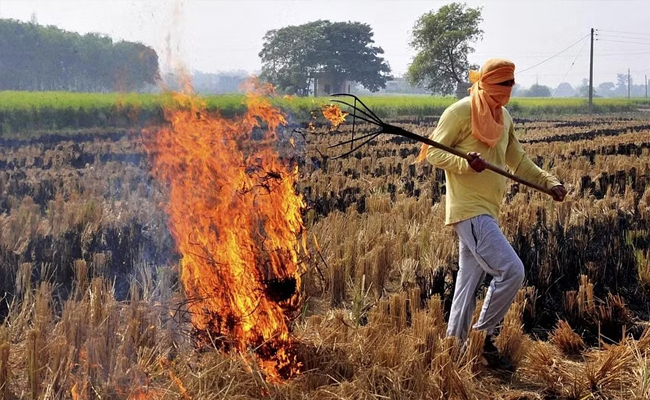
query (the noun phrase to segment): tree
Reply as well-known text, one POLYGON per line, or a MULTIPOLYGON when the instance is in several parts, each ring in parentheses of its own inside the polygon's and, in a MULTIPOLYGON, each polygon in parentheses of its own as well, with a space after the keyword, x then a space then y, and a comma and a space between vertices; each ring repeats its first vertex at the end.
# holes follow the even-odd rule
POLYGON ((158 78, 158 56, 153 49, 142 44, 122 41, 116 43, 109 37, 94 33, 83 35, 76 33, 64 31, 53 26, 39 26, 35 20, 30 23, 1 19, 0 24, 0 90, 31 90, 35 91, 54 90, 84 91, 140 90, 155 84, 158 78))
MULTIPOLYGON (((240 70, 239 71, 212 73, 207 73, 199 71, 194 71, 191 76, 191 82, 193 90, 201 94, 211 94, 236 93, 240 91, 242 86, 250 76, 246 71, 240 70)), ((164 77, 166 81, 176 87, 180 87, 180 83, 175 75, 171 74, 164 77)))
POLYGON ((453 93, 459 83, 466 81, 470 69, 477 69, 477 66, 470 65, 467 58, 469 53, 473 53, 475 49, 469 45, 482 38, 483 31, 478 27, 482 20, 480 7, 474 8, 467 8, 465 4, 452 3, 442 7, 436 12, 429 12, 421 16, 415 24, 410 45, 417 53, 407 71, 407 78, 412 85, 425 87, 433 93, 448 94, 453 93))
POLYGON ((381 55, 385 51, 380 47, 374 46, 373 33, 369 25, 356 22, 331 22, 324 19, 297 26, 291 26, 269 31, 265 34, 263 47, 259 55, 263 64, 261 77, 285 92, 308 95, 314 78, 318 75, 328 75, 336 86, 347 80, 357 82, 373 92, 385 87, 385 83, 390 77, 390 67, 381 55))
POLYGON ((628 89, 628 75, 626 74, 617 74, 617 81, 616 86, 614 90, 615 96, 620 97, 627 97, 628 89))
POLYGON ((551 95, 550 88, 546 86, 537 84, 533 84, 528 90, 526 93, 526 97, 550 97, 551 95))
POLYGON ((563 82, 558 85, 553 95, 555 97, 574 97, 576 93, 575 89, 568 83, 567 82, 563 82))
MULTIPOLYGON (((578 89, 578 93, 579 97, 585 97, 585 98, 589 97, 589 80, 585 78, 582 81, 582 86, 578 89)), ((592 95, 593 97, 597 97, 595 89, 592 89, 592 95)))
POLYGON ((520 84, 516 83, 515 84, 512 89, 511 93, 511 97, 520 97, 525 96, 525 91, 520 84))
POLYGON ((616 85, 612 82, 604 82, 598 85, 598 92, 604 97, 612 97, 615 86, 616 85))

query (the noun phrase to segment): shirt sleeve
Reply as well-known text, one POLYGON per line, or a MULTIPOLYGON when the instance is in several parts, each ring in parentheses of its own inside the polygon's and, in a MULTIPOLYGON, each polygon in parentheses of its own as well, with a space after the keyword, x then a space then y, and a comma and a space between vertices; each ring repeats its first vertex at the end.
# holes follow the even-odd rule
POLYGON ((515 137, 514 126, 511 122, 509 132, 509 139, 506 151, 506 164, 512 173, 526 180, 548 189, 562 184, 556 177, 540 168, 527 156, 516 136, 515 137))
MULTIPOLYGON (((452 110, 447 109, 442 114, 435 129, 429 137, 433 140, 449 147, 454 147, 460 139, 461 121, 452 110)), ((443 169, 448 172, 458 174, 464 174, 473 171, 466 159, 432 146, 427 149, 427 161, 437 168, 443 169)))

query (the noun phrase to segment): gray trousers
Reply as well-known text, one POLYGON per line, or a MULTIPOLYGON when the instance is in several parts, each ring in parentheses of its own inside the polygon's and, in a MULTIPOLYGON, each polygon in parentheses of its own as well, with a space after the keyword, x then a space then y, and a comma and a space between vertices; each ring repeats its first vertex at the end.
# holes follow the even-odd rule
POLYGON ((476 291, 484 279, 486 273, 493 277, 485 298, 478 322, 472 328, 479 330, 483 330, 491 334, 504 317, 524 281, 524 268, 523 264, 501 231, 496 220, 488 215, 480 215, 453 225, 459 237, 459 267, 448 325, 447 335, 457 337, 463 340, 467 338, 471 321, 476 305, 476 291))

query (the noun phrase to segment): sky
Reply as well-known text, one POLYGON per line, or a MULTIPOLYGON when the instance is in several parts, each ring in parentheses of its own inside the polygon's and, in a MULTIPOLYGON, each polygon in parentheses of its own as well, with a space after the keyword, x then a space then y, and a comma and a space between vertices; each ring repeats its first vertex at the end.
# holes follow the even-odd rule
MULTIPOLYGON (((267 31, 318 20, 363 22, 370 25, 374 33, 375 45, 382 47, 393 74, 398 76, 404 74, 416 53, 409 45, 414 24, 425 13, 437 10, 450 1, 342 0, 298 0, 290 1, 256 0, 0 0, 0 17, 29 21, 33 16, 41 25, 54 25, 65 30, 82 33, 95 32, 108 35, 117 40, 135 41, 151 46, 158 52, 163 70, 181 67, 191 71, 224 72, 241 70, 253 73, 262 69, 258 54, 262 48, 264 35, 267 31)), ((650 0, 620 1, 485 0, 464 2, 470 7, 482 7, 483 39, 474 44, 475 52, 470 55, 470 61, 480 66, 487 58, 504 57, 516 62, 516 81, 524 87, 537 83, 554 87, 565 81, 577 87, 589 74, 589 35, 591 27, 597 29, 594 45, 594 80, 596 84, 608 81, 616 83, 617 74, 626 74, 629 68, 633 82, 641 84, 650 72, 650 0)))

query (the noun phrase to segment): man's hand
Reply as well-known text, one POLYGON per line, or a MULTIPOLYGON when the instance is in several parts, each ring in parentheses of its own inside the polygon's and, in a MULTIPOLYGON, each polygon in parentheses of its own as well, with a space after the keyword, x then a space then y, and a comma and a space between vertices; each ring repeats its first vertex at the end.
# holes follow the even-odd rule
POLYGON ((562 202, 564 199, 567 193, 567 189, 562 185, 558 185, 551 188, 552 196, 555 201, 562 202))
POLYGON ((469 151, 468 156, 472 157, 472 159, 469 163, 470 167, 476 171, 477 172, 481 172, 486 169, 487 165, 487 161, 481 157, 480 153, 474 152, 470 152, 469 151))

